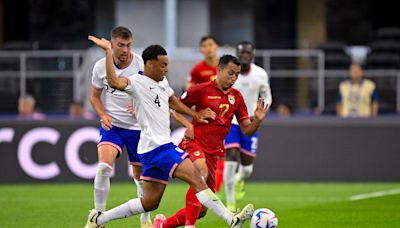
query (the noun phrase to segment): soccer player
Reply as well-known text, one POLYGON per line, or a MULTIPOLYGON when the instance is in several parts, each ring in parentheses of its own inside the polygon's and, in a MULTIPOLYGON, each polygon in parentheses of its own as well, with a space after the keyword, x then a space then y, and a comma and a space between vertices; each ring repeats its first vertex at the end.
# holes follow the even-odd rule
MULTIPOLYGON (((195 106, 197 111, 208 107, 216 113, 217 117, 206 124, 193 120, 194 130, 194 140, 183 140, 180 145, 188 153, 194 165, 207 180, 208 187, 214 191, 215 187, 215 174, 217 162, 219 158, 225 156, 224 140, 230 128, 232 119, 235 115, 238 120, 240 128, 244 134, 251 136, 256 132, 265 116, 268 105, 264 105, 264 100, 260 99, 255 109, 252 121, 249 118, 246 105, 240 92, 232 87, 236 80, 240 72, 240 62, 236 57, 229 55, 225 55, 220 58, 216 80, 201 84, 192 87, 181 96, 181 101, 189 107, 195 106)), ((161 215, 157 215, 154 220, 153 227, 161 227, 165 228, 185 225, 185 227, 194 227, 197 218, 205 216, 207 208, 201 206, 195 195, 195 188, 190 188, 187 193, 186 198, 186 207, 180 210, 174 215, 166 219, 161 215)))
MULTIPOLYGON (((137 186, 137 192, 139 197, 143 197, 143 181, 140 180, 141 170, 141 164, 137 152, 137 148, 140 137, 140 127, 136 118, 131 114, 126 111, 130 102, 127 94, 112 88, 108 84, 106 78, 106 59, 102 58, 94 65, 92 76, 91 102, 101 121, 100 134, 100 139, 98 143, 98 155, 99 161, 98 166, 98 170, 94 179, 94 205, 97 210, 102 211, 106 211, 106 204, 110 188, 110 178, 115 160, 120 154, 125 145, 128 153, 129 162, 132 166, 134 181, 137 186), (104 90, 103 100, 100 99, 104 90)), ((125 27, 116 27, 111 32, 111 41, 113 53, 113 63, 116 74, 120 77, 136 74, 143 71, 144 65, 141 56, 131 51, 131 48, 133 40, 131 31, 125 27)), ((142 228, 152 227, 150 213, 143 213, 140 219, 142 228)))
MULTIPOLYGON (((219 58, 217 54, 218 48, 218 44, 216 40, 213 36, 209 35, 201 38, 199 43, 200 45, 200 51, 205 58, 195 65, 191 71, 190 75, 190 79, 187 84, 186 89, 187 90, 194 85, 203 83, 215 80, 217 73, 217 67, 219 62, 219 58)), ((223 179, 224 160, 222 157, 217 163, 215 187, 216 192, 219 192, 223 179)))
POLYGON ((200 52, 204 55, 204 59, 199 62, 195 65, 191 71, 189 79, 187 83, 186 89, 189 89, 191 86, 211 81, 215 79, 217 72, 217 67, 219 59, 217 53, 218 49, 218 45, 216 39, 212 36, 203 36, 200 41, 200 52))
MULTIPOLYGON (((236 211, 235 189, 237 198, 242 198, 244 195, 244 180, 252 174, 253 168, 253 160, 256 155, 256 151, 258 146, 258 131, 249 136, 243 133, 236 118, 235 117, 225 141, 226 157, 224 173, 224 183, 227 207, 232 211, 236 211), (238 172, 235 178, 236 169, 239 164, 238 172), (235 180, 236 182, 236 190, 235 187, 235 180)), ((268 76, 265 70, 258 66, 252 63, 254 56, 254 45, 246 40, 237 44, 236 49, 236 54, 241 63, 241 71, 237 80, 233 87, 241 92, 245 101, 250 118, 254 118, 254 111, 257 106, 258 98, 263 98, 270 107, 272 99, 268 76)))
POLYGON ((195 195, 201 203, 213 211, 232 227, 241 227, 244 221, 252 216, 254 210, 253 205, 249 204, 240 212, 235 214, 229 211, 208 187, 203 178, 190 160, 184 158, 188 155, 172 143, 170 133, 170 108, 180 113, 187 114, 200 123, 206 123, 206 119, 215 119, 215 113, 208 109, 203 109, 198 112, 193 111, 182 103, 173 95, 173 91, 164 76, 168 70, 168 59, 166 50, 159 45, 151 45, 144 50, 142 56, 144 63, 144 70, 143 75, 137 74, 127 77, 117 77, 114 67, 111 44, 108 40, 91 36, 87 38, 104 49, 106 53, 107 82, 111 87, 128 93, 133 100, 134 110, 141 128, 141 137, 138 148, 138 152, 142 165, 142 178, 144 181, 144 194, 142 198, 133 199, 108 211, 102 212, 95 209, 91 209, 85 228, 97 227, 109 221, 157 209, 166 186, 170 177, 176 177, 188 183, 194 189, 195 195))

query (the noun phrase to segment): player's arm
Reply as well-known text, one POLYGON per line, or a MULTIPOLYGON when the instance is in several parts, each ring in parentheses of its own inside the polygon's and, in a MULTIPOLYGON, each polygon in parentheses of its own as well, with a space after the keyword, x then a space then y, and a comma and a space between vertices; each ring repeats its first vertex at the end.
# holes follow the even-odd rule
POLYGON ((113 60, 111 43, 107 39, 101 38, 103 39, 98 39, 97 37, 89 35, 88 39, 95 43, 97 45, 105 50, 106 58, 106 71, 107 75, 106 78, 108 83, 110 87, 120 90, 124 90, 128 85, 128 79, 124 77, 119 78, 117 77, 115 72, 113 60))
POLYGON ((102 90, 92 86, 91 92, 91 96, 90 100, 93 108, 98 115, 100 119, 101 124, 103 129, 108 130, 111 128, 112 128, 111 121, 112 120, 110 116, 105 112, 104 106, 101 100, 101 98, 102 90))
POLYGON ((255 111, 253 120, 252 121, 248 118, 244 118, 241 120, 239 120, 239 125, 241 130, 245 135, 250 136, 254 134, 260 126, 266 115, 266 113, 268 109, 268 105, 265 105, 265 103, 264 99, 260 99, 258 102, 257 107, 255 111))
POLYGON ((259 94, 261 98, 263 98, 268 106, 268 108, 270 108, 272 104, 272 95, 270 86, 269 81, 268 75, 265 73, 264 77, 265 77, 260 87, 260 94, 259 94))
POLYGON ((193 139, 194 137, 194 127, 192 123, 183 115, 171 109, 170 108, 170 112, 172 117, 176 122, 180 124, 186 128, 185 134, 184 136, 189 139, 193 139))
POLYGON ((210 119, 215 119, 216 115, 210 108, 207 108, 198 112, 194 111, 188 107, 180 101, 178 99, 176 96, 171 96, 169 99, 169 107, 179 113, 188 115, 195 119, 196 121, 204 123, 208 123, 207 119, 212 118, 210 119))

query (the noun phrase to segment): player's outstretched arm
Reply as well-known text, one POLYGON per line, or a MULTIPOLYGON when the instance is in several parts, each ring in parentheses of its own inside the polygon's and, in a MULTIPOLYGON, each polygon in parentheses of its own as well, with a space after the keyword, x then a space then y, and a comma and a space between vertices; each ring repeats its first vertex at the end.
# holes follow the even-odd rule
POLYGON ((100 47, 104 49, 106 54, 106 65, 107 81, 110 87, 120 90, 124 90, 128 85, 128 79, 124 77, 118 78, 116 75, 114 67, 112 51, 111 43, 109 40, 102 38, 100 39, 94 36, 89 35, 88 38, 90 40, 100 47))
POLYGON ((260 126, 266 115, 267 110, 269 105, 265 103, 264 99, 259 99, 254 115, 254 118, 251 122, 250 119, 245 119, 241 121, 240 121, 239 125, 241 130, 245 135, 250 136, 254 134, 260 126))
POLYGON ((194 139, 194 127, 192 123, 183 115, 179 113, 178 113, 174 110, 170 109, 170 112, 173 119, 180 124, 186 128, 185 134, 185 138, 190 139, 194 139))
POLYGON ((176 96, 171 96, 169 99, 169 107, 177 112, 182 114, 186 114, 194 118, 196 121, 204 123, 208 123, 207 119, 215 119, 216 115, 216 113, 212 111, 212 110, 208 108, 203 110, 199 112, 194 111, 178 100, 176 96))

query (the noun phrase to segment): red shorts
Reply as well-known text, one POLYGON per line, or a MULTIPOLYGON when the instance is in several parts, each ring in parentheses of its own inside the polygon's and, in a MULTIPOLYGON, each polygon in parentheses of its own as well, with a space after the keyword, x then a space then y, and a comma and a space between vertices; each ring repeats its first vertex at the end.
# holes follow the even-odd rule
POLYGON ((198 159, 203 158, 205 158, 206 163, 208 170, 208 175, 207 180, 206 182, 209 188, 214 192, 215 192, 215 174, 217 166, 217 162, 220 156, 216 156, 205 152, 203 148, 196 143, 192 141, 185 141, 183 140, 180 144, 179 146, 185 150, 189 155, 190 160, 193 162, 198 159))

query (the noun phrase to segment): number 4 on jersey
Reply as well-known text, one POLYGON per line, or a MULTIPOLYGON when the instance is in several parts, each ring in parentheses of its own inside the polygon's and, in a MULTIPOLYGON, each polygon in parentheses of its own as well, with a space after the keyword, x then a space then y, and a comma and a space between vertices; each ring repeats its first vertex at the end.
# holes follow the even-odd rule
POLYGON ((154 99, 154 103, 158 105, 158 107, 160 107, 160 103, 159 98, 157 93, 155 100, 154 99))

